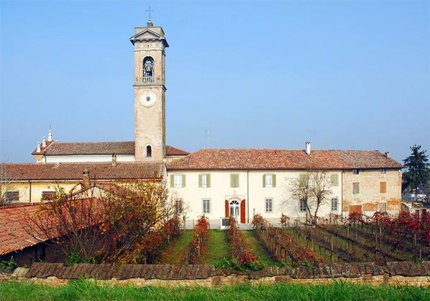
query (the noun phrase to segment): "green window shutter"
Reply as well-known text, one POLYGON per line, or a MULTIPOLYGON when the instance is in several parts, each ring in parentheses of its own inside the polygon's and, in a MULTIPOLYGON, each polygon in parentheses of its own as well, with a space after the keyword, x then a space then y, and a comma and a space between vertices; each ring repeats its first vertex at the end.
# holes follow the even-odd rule
POLYGON ((332 174, 331 177, 331 185, 333 186, 337 186, 339 185, 339 181, 338 176, 337 174, 332 174))
POLYGON ((186 187, 186 175, 182 175, 182 187, 186 187))
POLYGON ((207 174, 207 186, 208 188, 211 187, 211 181, 210 178, 211 180, 210 174, 207 174))
POLYGON ((239 175, 235 174, 231 174, 231 186, 232 188, 236 188, 239 187, 239 175))
POLYGON ((306 184, 307 180, 307 175, 305 174, 300 174, 300 180, 299 178, 300 184, 299 183, 300 187, 305 187, 307 183, 306 184))
POLYGON ((170 175, 170 186, 173 187, 174 187, 174 175, 172 175, 174 174, 170 175))
POLYGON ((272 176, 272 187, 276 187, 276 176, 274 173, 272 176))
POLYGON ((199 174, 198 179, 198 187, 202 187, 202 176, 203 175, 199 174))
POLYGON ((266 188, 265 177, 267 175, 263 174, 262 182, 263 180, 262 184, 264 188, 265 186, 266 188))

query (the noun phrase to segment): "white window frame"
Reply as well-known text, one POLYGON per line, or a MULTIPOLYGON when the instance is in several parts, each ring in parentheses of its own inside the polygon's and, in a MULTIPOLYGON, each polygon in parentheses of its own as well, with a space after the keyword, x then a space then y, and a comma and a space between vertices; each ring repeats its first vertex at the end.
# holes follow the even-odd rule
POLYGON ((202 187, 203 188, 208 188, 208 174, 202 174, 201 177, 202 183, 201 181, 202 187))
POLYGON ((331 200, 331 211, 333 212, 337 212, 339 207, 339 202, 337 197, 333 198, 331 200), (335 202, 335 206, 333 206, 334 204, 335 202))
POLYGON ((204 198, 206 199, 202 199, 203 213, 204 214, 210 214, 211 212, 211 200, 208 198, 204 198), (208 205, 206 206, 205 206, 205 202, 208 205), (209 208, 207 208, 208 210, 206 211, 206 207, 207 207, 209 208))
POLYGON ((174 179, 174 188, 182 188, 183 186, 183 175, 181 174, 175 174, 173 175, 174 179))
POLYGON ((265 198, 265 212, 268 213, 273 213, 274 211, 274 202, 273 198, 265 198), (270 210, 268 210, 268 204, 270 204, 270 210), (269 201, 271 202, 268 202, 269 201))

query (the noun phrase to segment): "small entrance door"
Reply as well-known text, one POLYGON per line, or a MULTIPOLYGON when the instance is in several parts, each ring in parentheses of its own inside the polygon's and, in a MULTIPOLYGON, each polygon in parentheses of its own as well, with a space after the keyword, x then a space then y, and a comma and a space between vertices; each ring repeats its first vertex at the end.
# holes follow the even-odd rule
POLYGON ((230 202, 229 209, 230 207, 229 213, 230 211, 230 217, 234 217, 236 221, 239 221, 240 215, 240 205, 238 201, 237 200, 233 200, 230 202))

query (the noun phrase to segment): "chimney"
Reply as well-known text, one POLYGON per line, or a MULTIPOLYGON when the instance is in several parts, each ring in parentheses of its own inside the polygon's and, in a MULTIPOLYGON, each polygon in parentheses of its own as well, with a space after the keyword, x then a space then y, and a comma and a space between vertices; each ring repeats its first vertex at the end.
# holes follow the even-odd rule
POLYGON ((83 181, 82 186, 85 187, 85 188, 90 186, 90 175, 89 177, 90 171, 89 173, 88 169, 84 169, 83 174, 83 181))
POLYGON ((309 155, 310 155, 311 151, 311 143, 312 142, 308 141, 305 143, 306 147, 306 154, 309 155))
POLYGON ((385 156, 386 158, 390 158, 390 153, 388 150, 386 153, 385 151, 385 156))
POLYGON ((46 141, 51 142, 53 141, 52 137, 52 133, 51 129, 49 129, 48 138, 49 139, 46 141))
POLYGON ((113 153, 112 156, 112 166, 117 166, 117 157, 115 153, 113 153))
POLYGON ((46 145, 46 140, 44 135, 43 137, 42 144, 42 148, 44 148, 48 145, 46 145))

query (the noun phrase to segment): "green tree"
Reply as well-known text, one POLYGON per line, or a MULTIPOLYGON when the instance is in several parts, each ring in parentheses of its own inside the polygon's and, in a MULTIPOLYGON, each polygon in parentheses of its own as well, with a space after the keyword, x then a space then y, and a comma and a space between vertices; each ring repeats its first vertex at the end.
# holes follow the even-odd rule
POLYGON ((426 150, 421 150, 421 145, 415 145, 410 148, 412 152, 410 156, 403 160, 404 162, 405 168, 407 168, 407 171, 403 173, 403 189, 407 191, 411 191, 418 188, 423 188, 428 185, 430 178, 430 170, 428 161, 428 157, 426 154, 426 150))

